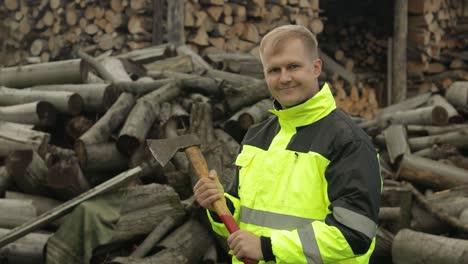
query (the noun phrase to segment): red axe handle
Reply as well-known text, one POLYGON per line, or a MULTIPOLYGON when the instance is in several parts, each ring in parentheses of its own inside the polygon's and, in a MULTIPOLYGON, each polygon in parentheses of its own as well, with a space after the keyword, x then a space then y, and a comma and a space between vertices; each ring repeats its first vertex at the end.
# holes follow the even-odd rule
MULTIPOLYGON (((209 173, 208 167, 205 159, 198 146, 190 146, 185 149, 185 152, 193 167, 199 179, 208 177, 209 173)), ((230 234, 240 229, 239 228, 226 204, 222 200, 218 200, 214 202, 213 206, 216 212, 219 216, 228 230, 230 234)), ((258 262, 251 259, 243 258, 242 261, 246 264, 253 264, 258 262)))

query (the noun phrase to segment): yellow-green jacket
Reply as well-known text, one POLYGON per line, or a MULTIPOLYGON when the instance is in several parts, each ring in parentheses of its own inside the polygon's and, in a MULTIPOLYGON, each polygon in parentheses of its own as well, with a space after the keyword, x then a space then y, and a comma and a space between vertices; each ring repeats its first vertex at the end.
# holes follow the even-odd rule
MULTIPOLYGON (((236 160, 238 171, 235 181, 225 195, 228 205, 241 229, 249 231, 261 236, 262 252, 268 263, 368 263, 375 244, 376 225, 380 200, 381 181, 377 154, 367 135, 360 129, 342 112, 336 108, 333 96, 326 83, 315 96, 302 104, 283 110, 271 110, 274 116, 248 130, 242 144, 242 149, 236 160)), ((222 224, 208 214, 215 232, 227 237, 229 234, 222 224)), ((232 263, 242 263, 234 257, 232 263)))

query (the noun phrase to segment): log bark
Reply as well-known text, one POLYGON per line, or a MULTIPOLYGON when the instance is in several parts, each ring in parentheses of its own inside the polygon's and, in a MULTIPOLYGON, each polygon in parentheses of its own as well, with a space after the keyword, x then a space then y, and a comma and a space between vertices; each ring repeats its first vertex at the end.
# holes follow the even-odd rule
POLYGON ((402 179, 423 185, 437 190, 454 187, 459 185, 468 184, 468 171, 455 167, 447 165, 428 159, 409 154, 403 155, 403 157, 398 170, 398 177, 402 179))
POLYGON ((392 247, 392 258, 395 264, 411 264, 434 263, 463 263, 468 262, 468 241, 462 239, 458 239, 432 235, 414 231, 407 229, 402 230, 395 236, 392 247), (422 248, 421 245, 425 245, 422 248))
POLYGON ((0 85, 17 88, 28 87, 35 85, 58 84, 82 83, 82 77, 80 67, 81 59, 72 59, 74 60, 69 60, 36 64, 28 65, 24 66, 10 67, 0 69, 0 85))
POLYGON ((444 134, 449 132, 465 130, 468 129, 468 124, 456 124, 458 125, 442 126, 443 127, 435 126, 429 126, 409 125, 407 126, 407 130, 409 134, 433 135, 444 134))
POLYGON ((154 61, 158 60, 175 55, 175 52, 173 44, 163 44, 155 46, 131 51, 123 54, 117 55, 117 58, 123 58, 131 60, 138 63, 145 64, 154 61))
POLYGON ((381 127, 385 127, 390 124, 408 124, 431 125, 444 125, 448 123, 448 116, 447 112, 443 107, 439 106, 429 106, 410 110, 402 111, 395 112, 391 114, 387 114, 384 116, 380 116, 379 122, 381 127))
POLYGON ((157 225, 163 221, 166 216, 172 217, 175 219, 179 219, 185 214, 179 198, 176 192, 171 187, 157 184, 153 184, 142 187, 129 188, 126 201, 122 206, 121 213, 121 217, 116 225, 116 229, 113 235, 112 241, 125 241, 143 235, 149 234, 157 225))
POLYGON ((50 134, 38 131, 32 130, 29 125, 24 125, 13 123, 8 122, 0 121, 0 157, 6 157, 10 153, 14 151, 21 150, 25 150, 32 149, 36 151, 41 155, 44 155, 48 144, 50 140, 50 134))
POLYGON ((408 27, 408 2, 404 0, 396 0, 394 7, 394 27, 393 42, 392 49, 393 47, 392 70, 393 75, 392 78, 392 102, 397 103, 406 99, 407 95, 406 93, 407 89, 407 49, 408 27))
POLYGON ((0 210, 3 212, 9 212, 4 214, 0 218, 0 228, 13 228, 24 223, 33 218, 37 216, 37 211, 33 205, 31 200, 27 201, 14 199, 0 199, 0 210))
POLYGON ((324 71, 329 72, 332 76, 333 74, 337 74, 340 76, 350 84, 352 85, 356 83, 357 78, 356 78, 355 74, 349 72, 343 67, 337 63, 330 57, 328 55, 321 51, 319 51, 319 56, 323 61, 323 65, 324 71))
POLYGON ((101 172, 119 172, 124 170, 128 168, 128 159, 123 155, 119 152, 114 142, 103 142, 99 143, 93 144, 88 144, 80 146, 78 151, 76 152, 82 169, 86 171, 101 172))
POLYGON ((107 141, 113 131, 119 126, 120 126, 134 105, 135 104, 135 100, 134 96, 128 93, 124 93, 119 96, 119 98, 105 114, 85 133, 75 142, 75 150, 80 160, 80 164, 84 167, 86 167, 86 160, 87 162, 85 151, 86 147, 95 144, 105 142, 107 141))
POLYGON ((468 148, 468 128, 460 130, 443 134, 421 137, 412 138, 408 139, 408 142, 412 151, 415 151, 430 147, 435 144, 449 144, 454 146, 458 148, 468 148))
POLYGON ((44 101, 38 101, 34 102, 16 105, 10 106, 0 107, 0 120, 23 124, 29 124, 34 125, 38 127, 50 127, 55 124, 56 118, 57 113, 53 105, 48 102, 44 101))
POLYGON ((71 92, 80 95, 83 100, 83 111, 91 113, 96 113, 94 112, 103 113, 104 109, 103 105, 104 95, 111 95, 114 91, 110 90, 114 88, 110 85, 106 84, 69 84, 65 85, 50 85, 34 86, 30 88, 31 90, 42 91, 58 91, 71 92))
POLYGON ((463 107, 467 105, 468 105, 468 81, 460 81, 452 84, 446 93, 445 98, 452 104, 456 106, 460 106, 463 107))
POLYGON ((204 226, 199 222, 195 220, 189 220, 177 229, 170 235, 158 244, 158 248, 171 249, 177 249, 181 255, 188 259, 190 263, 195 262, 202 257, 204 252, 208 249, 212 242, 210 235, 210 231, 204 226))
POLYGON ((36 151, 30 150, 18 150, 9 155, 5 162, 6 168, 8 172, 12 177, 16 185, 22 190, 27 193, 41 195, 48 195, 50 190, 47 183, 48 168, 42 158, 38 155, 36 151))
POLYGON ((228 88, 224 89, 225 99, 226 97, 225 103, 229 110, 229 111, 233 113, 248 105, 251 105, 261 100, 269 97, 270 93, 265 82, 256 82, 248 85, 235 88, 228 88))
POLYGON ((410 148, 407 139, 406 131, 403 125, 392 125, 383 132, 385 138, 386 144, 391 163, 395 163, 402 155, 406 154, 410 154, 410 148))
POLYGON ((75 93, 69 92, 61 92, 25 90, 21 90, 4 87, 0 87, 0 105, 14 105, 34 102, 39 101, 46 101, 50 103, 60 112, 75 115, 79 114, 82 110, 83 106, 83 100, 81 96, 75 93))
POLYGON ((245 110, 244 112, 239 115, 239 124, 242 129, 246 130, 251 126, 254 124, 260 123, 262 121, 267 118, 270 114, 267 110, 272 109, 273 103, 271 99, 263 99, 245 110))
POLYGON ((0 197, 4 197, 7 189, 8 189, 12 186, 13 182, 12 178, 8 172, 7 171, 5 166, 0 166, 0 197))
POLYGON ((44 196, 40 196, 23 193, 11 191, 7 191, 5 194, 5 198, 8 199, 12 199, 28 201, 28 200, 32 201, 32 205, 33 205, 38 216, 60 205, 61 203, 60 201, 44 196))
POLYGON ((158 76, 162 76, 168 78, 179 80, 181 83, 181 88, 185 91, 189 93, 201 93, 205 95, 220 97, 222 92, 221 88, 222 82, 217 80, 213 78, 205 77, 193 74, 186 74, 177 72, 173 72, 164 70, 160 72, 156 71, 149 71, 148 76, 154 77, 158 76))
POLYGON ((164 235, 168 233, 170 229, 171 229, 175 226, 177 222, 176 219, 175 219, 170 216, 166 216, 156 227, 145 239, 138 247, 130 256, 131 257, 140 258, 145 257, 155 244, 159 242, 164 235))
POLYGON ((73 157, 68 159, 62 159, 49 167, 49 171, 47 179, 48 186, 51 188, 56 197, 60 198, 62 200, 67 200, 72 198, 90 189, 91 187, 86 178, 83 174, 76 157, 73 157))
MULTIPOLYGON (((43 255, 43 249, 46 245, 48 238, 52 235, 49 233, 40 232, 42 233, 32 233, 17 241, 13 243, 9 244, 5 246, 0 249, 0 254, 7 259, 8 263, 23 264, 32 264, 43 263, 44 256, 43 255)), ((0 231, 0 235, 3 236, 10 232, 10 230, 1 228, 0 231)))
POLYGON ((175 46, 183 45, 185 41, 184 32, 184 1, 180 0, 176 0, 168 2, 167 11, 167 22, 168 42, 177 45, 175 46))
POLYGON ((439 95, 433 95, 428 102, 429 105, 437 105, 442 107, 447 111, 448 117, 448 122, 451 123, 461 123, 463 122, 463 118, 451 104, 443 97, 439 95))
POLYGON ((172 57, 165 59, 146 64, 143 66, 149 71, 165 71, 165 70, 184 73, 190 73, 194 71, 194 69, 191 56, 187 55, 180 55, 178 56, 172 57))
POLYGON ((414 155, 431 159, 436 160, 449 158, 450 157, 459 154, 458 150, 453 146, 448 144, 443 144, 441 145, 434 145, 430 147, 422 149, 418 151, 413 153, 414 155))
POLYGON ((178 86, 173 83, 168 83, 160 88, 138 99, 136 104, 128 116, 126 121, 121 131, 120 130, 117 146, 120 152, 129 156, 143 143, 149 130, 159 114, 159 105, 165 101, 169 101, 178 96, 181 90, 178 86))

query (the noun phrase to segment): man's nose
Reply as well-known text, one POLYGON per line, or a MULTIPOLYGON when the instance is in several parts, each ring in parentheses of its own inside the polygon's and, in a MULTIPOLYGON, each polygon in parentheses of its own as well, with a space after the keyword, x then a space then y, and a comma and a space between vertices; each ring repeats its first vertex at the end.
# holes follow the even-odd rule
POLYGON ((280 81, 281 83, 285 83, 290 82, 292 78, 291 77, 290 73, 285 69, 282 69, 280 75, 280 81))

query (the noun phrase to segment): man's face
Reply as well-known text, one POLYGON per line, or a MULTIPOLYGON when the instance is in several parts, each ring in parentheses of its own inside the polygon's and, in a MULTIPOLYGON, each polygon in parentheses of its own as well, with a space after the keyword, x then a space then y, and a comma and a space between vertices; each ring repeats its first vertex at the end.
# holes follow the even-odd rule
POLYGON ((307 100, 317 93, 319 89, 317 79, 321 71, 321 59, 314 59, 312 55, 305 49, 301 39, 289 39, 280 50, 274 52, 270 46, 266 46, 262 55, 262 60, 265 78, 271 94, 281 105, 285 109, 301 103, 307 100))

